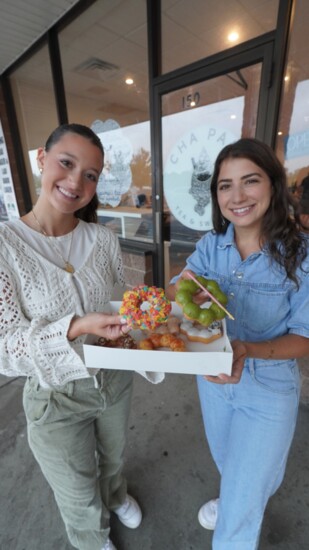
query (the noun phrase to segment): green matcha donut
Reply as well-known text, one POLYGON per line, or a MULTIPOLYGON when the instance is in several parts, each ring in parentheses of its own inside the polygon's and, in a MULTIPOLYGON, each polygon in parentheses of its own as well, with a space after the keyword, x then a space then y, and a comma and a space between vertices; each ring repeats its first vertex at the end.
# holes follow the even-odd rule
MULTIPOLYGON (((215 321, 223 319, 226 314, 214 301, 209 308, 203 308, 201 307, 193 301, 193 296, 200 287, 191 279, 184 279, 180 281, 175 298, 176 303, 182 308, 184 316, 190 320, 196 321, 202 325, 208 327, 215 321)), ((216 281, 199 276, 195 278, 224 306, 227 304, 228 300, 227 296, 222 291, 216 281)))

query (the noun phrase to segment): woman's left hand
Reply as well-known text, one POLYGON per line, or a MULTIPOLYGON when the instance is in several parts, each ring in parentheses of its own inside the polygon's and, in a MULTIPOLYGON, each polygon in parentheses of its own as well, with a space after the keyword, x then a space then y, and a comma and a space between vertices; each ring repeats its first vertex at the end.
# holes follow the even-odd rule
POLYGON ((230 376, 222 373, 217 376, 209 376, 211 375, 204 376, 205 379, 211 382, 219 384, 236 384, 240 381, 242 373, 244 367, 244 363, 247 356, 247 351, 245 343, 239 340, 233 340, 231 344, 233 351, 233 355, 232 372, 230 376))

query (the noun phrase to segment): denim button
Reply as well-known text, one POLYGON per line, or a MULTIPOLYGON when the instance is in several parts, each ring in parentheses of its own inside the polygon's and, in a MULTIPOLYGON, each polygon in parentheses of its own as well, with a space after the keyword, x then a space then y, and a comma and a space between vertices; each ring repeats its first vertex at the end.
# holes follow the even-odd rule
POLYGON ((234 297, 235 296, 234 292, 230 292, 229 295, 230 297, 234 297))
POLYGON ((243 273, 242 272, 238 272, 237 271, 236 276, 238 279, 242 279, 243 277, 243 273))

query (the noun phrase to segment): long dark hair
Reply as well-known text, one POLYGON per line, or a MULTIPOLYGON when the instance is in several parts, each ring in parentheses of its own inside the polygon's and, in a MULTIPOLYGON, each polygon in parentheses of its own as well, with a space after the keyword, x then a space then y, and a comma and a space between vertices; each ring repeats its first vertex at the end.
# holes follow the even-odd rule
MULTIPOLYGON (((83 125, 75 123, 65 124, 58 127, 51 133, 46 142, 45 147, 47 153, 52 147, 52 146, 59 142, 62 137, 68 133, 77 134, 89 140, 94 145, 100 149, 104 162, 104 151, 103 146, 98 136, 94 133, 92 129, 83 125)), ((87 222, 97 222, 97 210, 99 203, 99 201, 96 193, 90 202, 86 206, 75 212, 74 216, 87 222)))
POLYGON ((297 284, 296 269, 301 265, 307 254, 307 250, 305 240, 300 233, 300 223, 295 201, 288 189, 285 170, 272 149, 264 143, 254 138, 243 138, 224 147, 216 159, 211 184, 213 228, 218 233, 225 233, 230 222, 222 216, 218 203, 217 192, 218 177, 222 163, 227 159, 245 158, 253 162, 265 172, 270 179, 272 187, 272 194, 269 207, 263 218, 261 228, 261 244, 266 246, 272 258, 285 269, 288 278, 297 284))

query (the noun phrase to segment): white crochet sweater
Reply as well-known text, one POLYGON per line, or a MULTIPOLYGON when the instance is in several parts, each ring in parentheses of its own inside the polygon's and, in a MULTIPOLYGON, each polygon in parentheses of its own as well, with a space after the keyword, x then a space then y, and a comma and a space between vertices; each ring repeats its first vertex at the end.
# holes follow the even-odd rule
POLYGON ((9 376, 37 376, 40 382, 46 383, 51 386, 60 386, 70 381, 91 376, 83 361, 83 343, 86 337, 81 337, 70 342, 66 336, 72 318, 76 315, 82 315, 88 312, 103 311, 105 305, 110 301, 115 283, 124 284, 122 263, 120 249, 117 237, 109 230, 100 224, 96 225, 97 237, 93 246, 90 250, 84 265, 72 275, 59 268, 37 253, 3 222, 0 226, 0 373, 9 376), (74 283, 78 280, 79 291, 74 283))

